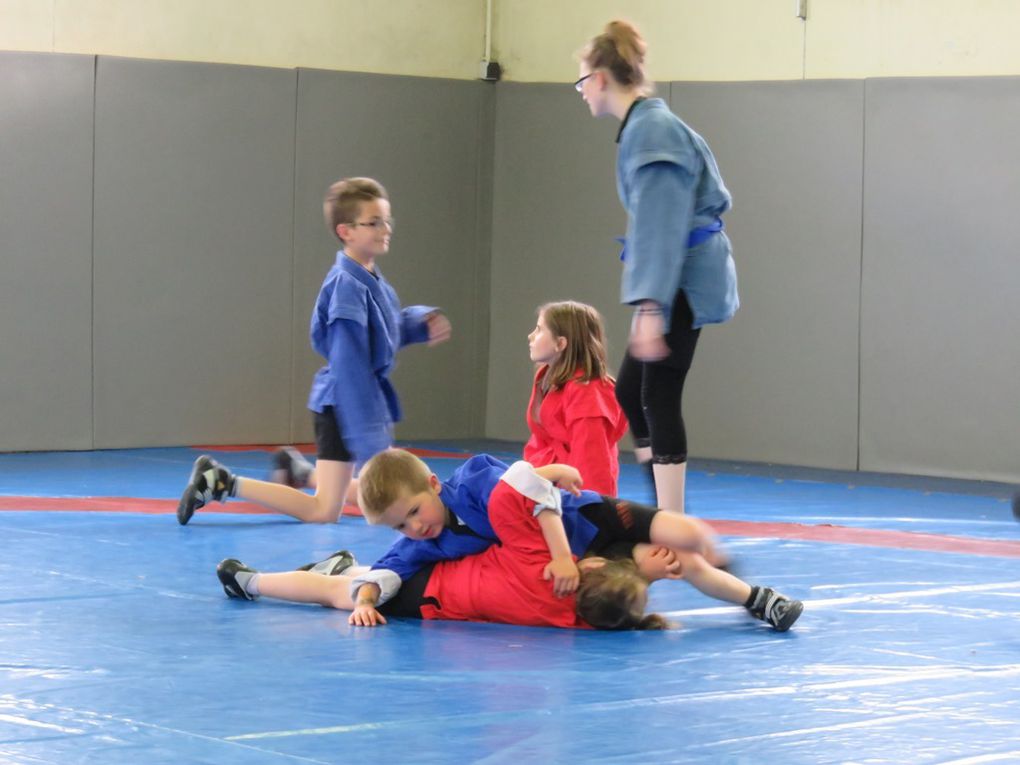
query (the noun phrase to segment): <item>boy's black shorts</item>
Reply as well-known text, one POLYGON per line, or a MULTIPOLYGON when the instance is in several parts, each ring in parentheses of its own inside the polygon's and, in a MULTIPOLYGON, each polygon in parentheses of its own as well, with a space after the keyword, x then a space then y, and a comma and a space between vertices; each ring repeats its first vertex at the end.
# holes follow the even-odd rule
MULTIPOLYGON (((622 541, 612 543, 600 551, 597 557, 601 557, 615 561, 634 560, 634 550, 637 543, 622 541)), ((591 553, 586 553, 585 557, 591 557, 596 554, 591 553)))
POLYGON ((317 459, 345 462, 354 462, 354 458, 344 444, 339 424, 333 406, 326 406, 322 412, 313 412, 317 459))
POLYGON ((412 618, 421 618, 421 606, 426 605, 440 605, 435 598, 425 598, 424 593, 436 564, 433 563, 420 570, 403 582, 399 591, 396 595, 376 609, 385 616, 412 618))
POLYGON ((579 512, 597 527, 597 533, 585 554, 614 558, 624 557, 621 552, 636 543, 650 543, 650 527, 655 514, 661 511, 657 508, 621 499, 603 496, 602 502, 581 507, 579 512))

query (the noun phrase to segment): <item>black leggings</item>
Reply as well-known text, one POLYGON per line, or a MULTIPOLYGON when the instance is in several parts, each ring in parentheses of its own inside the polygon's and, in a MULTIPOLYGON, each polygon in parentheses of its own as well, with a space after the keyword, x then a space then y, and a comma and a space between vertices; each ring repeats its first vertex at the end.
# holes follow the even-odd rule
POLYGON ((681 408, 684 383, 692 361, 700 330, 692 328, 693 316, 685 295, 681 289, 677 294, 672 307, 672 324, 664 339, 672 352, 666 358, 655 362, 641 362, 627 353, 620 367, 616 383, 616 397, 627 419, 637 447, 651 447, 653 462, 659 464, 681 464, 687 461, 687 441, 681 408))

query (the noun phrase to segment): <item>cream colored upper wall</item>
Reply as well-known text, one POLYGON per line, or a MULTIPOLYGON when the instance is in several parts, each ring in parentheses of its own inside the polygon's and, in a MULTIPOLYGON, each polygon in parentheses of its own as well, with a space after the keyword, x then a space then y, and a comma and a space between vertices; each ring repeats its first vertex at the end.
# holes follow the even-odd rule
POLYGON ((1020 46, 1016 43, 1020 28, 1020 0, 812 0, 806 39, 806 76, 810 78, 862 78, 880 76, 983 76, 1020 74, 1020 46))
POLYGON ((781 79, 800 79, 802 71, 802 22, 794 16, 792 0, 616 0, 497 0, 494 30, 494 54, 505 69, 507 80, 561 82, 575 80, 578 68, 574 54, 612 19, 620 17, 636 24, 649 45, 647 71, 652 80, 711 81, 781 79))
POLYGON ((0 0, 0 49, 46 51, 286 67, 301 67, 466 79, 476 78, 483 53, 485 3, 477 0, 229 0, 0 0))
POLYGON ((0 49, 8 50, 53 51, 53 3, 49 0, 0 0, 0 49))
MULTIPOLYGON (((612 18, 623 17, 636 22, 649 43, 649 75, 655 80, 714 81, 903 76, 1020 75, 1020 46, 1014 42, 1020 23, 1020 0, 808 0, 808 21, 795 18, 796 0, 494 0, 493 52, 508 80, 567 82, 577 77, 573 54, 612 18)), ((484 46, 485 0, 0 0, 0 49, 64 52, 286 67, 304 67, 466 79, 476 78, 484 46)))
POLYGON ((511 80, 564 82, 576 78, 577 67, 572 55, 612 18, 625 18, 637 24, 649 45, 648 70, 653 80, 710 81, 851 78, 911 76, 1020 75, 1020 46, 1015 42, 1020 25, 1020 0, 807 0, 807 22, 796 17, 796 0, 525 0, 496 0, 494 52, 511 80))

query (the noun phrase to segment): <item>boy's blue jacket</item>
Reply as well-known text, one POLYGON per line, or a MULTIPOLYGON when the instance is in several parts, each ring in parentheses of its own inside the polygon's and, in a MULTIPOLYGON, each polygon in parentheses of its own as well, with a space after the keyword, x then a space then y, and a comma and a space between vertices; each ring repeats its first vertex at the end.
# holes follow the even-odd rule
MULTIPOLYGON (((430 563, 459 558, 480 552, 499 541, 488 517, 488 501, 492 491, 509 466, 489 455, 481 454, 468 459, 448 480, 442 482, 440 497, 445 507, 464 523, 446 528, 436 539, 414 540, 405 537, 400 539, 373 565, 372 569, 389 569, 405 580, 430 563)), ((583 555, 592 542, 597 532, 596 527, 577 511, 580 507, 602 502, 601 496, 593 491, 582 491, 579 498, 566 491, 560 491, 563 511, 562 518, 572 552, 579 556, 583 555)))
POLYGON ((628 215, 620 302, 632 305, 648 299, 659 303, 668 315, 678 289, 683 289, 693 312, 693 328, 730 319, 739 307, 736 276, 730 241, 722 229, 720 216, 731 208, 731 197, 722 180, 714 157, 705 140, 671 112, 661 98, 649 98, 635 102, 621 130, 616 169, 618 195, 628 215), (695 232, 713 232, 711 236, 691 236, 695 232))
POLYGON ((392 445, 392 425, 401 419, 401 410, 396 392, 389 379, 397 351, 406 344, 428 341, 426 316, 437 309, 426 306, 411 306, 402 310, 395 291, 376 268, 374 274, 340 251, 322 285, 311 317, 310 337, 312 348, 327 360, 327 365, 318 370, 311 387, 307 408, 320 413, 328 406, 333 405, 345 445, 359 463, 392 445))

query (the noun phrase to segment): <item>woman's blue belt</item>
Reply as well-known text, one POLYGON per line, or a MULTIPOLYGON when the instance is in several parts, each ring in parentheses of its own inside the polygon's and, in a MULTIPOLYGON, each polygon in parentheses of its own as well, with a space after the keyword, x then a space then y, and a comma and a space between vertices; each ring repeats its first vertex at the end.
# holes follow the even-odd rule
MULTIPOLYGON (((691 230, 688 237, 687 244, 687 249, 693 249, 706 241, 714 234, 724 230, 724 224, 722 218, 717 216, 712 222, 704 226, 691 230)), ((620 261, 626 260, 626 238, 619 237, 615 240, 624 247, 620 253, 620 261)))

